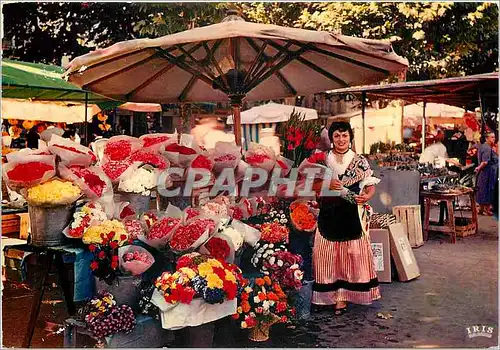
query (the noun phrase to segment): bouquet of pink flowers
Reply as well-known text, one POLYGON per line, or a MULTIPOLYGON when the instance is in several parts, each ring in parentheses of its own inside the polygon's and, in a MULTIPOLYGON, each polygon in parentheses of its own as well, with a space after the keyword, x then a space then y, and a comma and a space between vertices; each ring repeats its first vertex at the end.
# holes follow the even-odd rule
POLYGON ((154 262, 154 258, 145 248, 138 246, 129 245, 129 246, 120 247, 118 251, 119 258, 120 264, 120 268, 123 272, 132 274, 134 276, 140 275, 152 266, 154 262))
POLYGON ((265 274, 270 276, 272 280, 276 280, 281 285, 284 290, 297 290, 301 288, 302 284, 303 272, 300 268, 302 263, 302 256, 294 254, 287 251, 276 251, 270 258, 264 261, 264 266, 265 274))

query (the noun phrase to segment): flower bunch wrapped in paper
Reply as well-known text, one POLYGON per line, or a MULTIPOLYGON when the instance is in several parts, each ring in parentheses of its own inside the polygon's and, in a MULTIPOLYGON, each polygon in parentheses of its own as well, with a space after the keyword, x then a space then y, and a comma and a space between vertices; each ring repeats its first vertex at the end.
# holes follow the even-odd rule
POLYGON ((82 167, 78 165, 69 165, 64 163, 60 163, 58 169, 60 176, 64 179, 70 181, 79 187, 88 198, 94 200, 101 199, 105 201, 111 201, 113 197, 113 189, 111 180, 109 179, 101 168, 96 166, 86 167, 82 167))
POLYGON ((219 224, 218 219, 203 216, 196 217, 176 228, 169 243, 171 249, 176 252, 184 252, 189 250, 198 248, 201 244, 205 243, 208 239, 216 230, 219 224))
POLYGON ((326 152, 316 152, 309 157, 304 159, 299 166, 298 171, 302 176, 309 178, 319 179, 323 179, 329 170, 326 164, 327 155, 326 152))
POLYGON ((277 222, 273 222, 269 223, 265 223, 259 226, 261 233, 261 240, 270 243, 276 243, 283 242, 288 243, 289 234, 289 230, 286 226, 281 224, 277 222))
POLYGON ((15 191, 19 191, 20 189, 27 188, 40 184, 49 180, 56 175, 55 159, 55 155, 31 155, 24 157, 16 157, 2 166, 3 178, 9 188, 15 191))
POLYGON ((262 278, 256 278, 253 285, 245 287, 238 299, 238 305, 237 312, 233 315, 233 319, 238 320, 241 328, 252 328, 264 325, 270 326, 276 323, 287 323, 295 313, 295 309, 288 304, 287 297, 283 291, 279 283, 268 276, 262 278))
POLYGON ((159 133, 155 134, 146 134, 139 137, 143 144, 143 148, 153 151, 160 151, 160 149, 165 148, 167 145, 178 142, 178 135, 176 131, 174 134, 159 133))
POLYGON ((202 214, 201 210, 196 208, 193 208, 189 206, 184 211, 184 220, 187 221, 202 214))
MULTIPOLYGON (((208 184, 214 184, 215 178, 212 172, 213 167, 215 163, 207 156, 202 154, 198 154, 191 162, 188 169, 194 172, 194 181, 201 181, 205 177, 209 178, 208 184)), ((201 184, 197 186, 202 186, 201 184)), ((204 183, 204 181, 201 182, 204 183)))
POLYGON ((185 214, 178 208, 170 204, 169 204, 164 213, 158 214, 160 213, 150 212, 146 213, 143 217, 143 222, 146 229, 144 235, 138 236, 139 239, 155 249, 162 249, 166 247, 167 243, 171 238, 176 229, 181 225, 185 214))
POLYGON ((229 209, 227 205, 228 204, 218 202, 216 201, 209 201, 201 206, 200 208, 201 212, 205 215, 214 216, 228 216, 229 214, 229 209))
POLYGON ((318 205, 316 201, 301 200, 297 200, 292 202, 290 206, 290 216, 292 225, 294 229, 300 232, 311 233, 311 234, 315 232, 317 227, 317 217, 319 213, 318 205))
POLYGON ((225 262, 206 255, 194 254, 190 254, 182 257, 177 262, 175 273, 165 272, 156 280, 155 285, 158 290, 163 294, 164 299, 167 303, 174 304, 178 303, 189 304, 196 298, 202 298, 206 303, 213 304, 218 304, 222 303, 226 300, 235 300, 238 294, 238 290, 243 285, 244 281, 241 274, 241 270, 235 265, 226 263, 225 262))
POLYGON ((287 251, 286 245, 284 242, 274 243, 269 243, 264 241, 260 241, 255 244, 254 248, 254 252, 251 259, 251 264, 258 270, 263 273, 265 272, 264 266, 265 262, 270 260, 274 253, 281 251, 287 251))
POLYGON ((89 227, 84 233, 82 240, 84 244, 105 244, 109 241, 114 241, 118 242, 118 246, 122 245, 128 241, 128 235, 123 224, 117 220, 106 220, 100 224, 89 227))
POLYGON ((276 161, 276 156, 273 150, 269 147, 251 142, 249 148, 245 154, 245 162, 251 166, 263 169, 269 172, 274 168, 276 161))
POLYGON ((128 333, 132 331, 135 328, 136 322, 133 310, 128 305, 116 305, 114 298, 109 292, 101 292, 91 300, 86 308, 88 312, 85 317, 87 328, 92 334, 96 338, 100 341, 104 341, 105 337, 121 332, 128 333))
MULTIPOLYGON (((257 244, 261 237, 261 232, 257 229, 238 220, 233 219, 230 224, 229 228, 233 229, 234 231, 242 236, 244 242, 253 247, 257 244)), ((240 244, 240 240, 235 241, 234 245, 237 246, 240 244)), ((226 233, 231 236, 234 234, 228 233, 226 233)), ((223 232, 227 231, 225 229, 223 232)))
POLYGON ((120 135, 111 137, 107 142, 104 148, 104 152, 103 163, 110 161, 114 162, 127 160, 131 154, 140 149, 143 145, 142 141, 134 137, 124 135, 120 135))
POLYGON ((105 281, 109 284, 118 276, 120 275, 119 266, 119 261, 118 248, 126 241, 127 237, 124 233, 119 238, 113 231, 106 233, 101 233, 99 242, 89 244, 88 250, 93 253, 93 260, 90 265, 93 275, 105 281))
POLYGON ((79 187, 67 181, 63 181, 56 178, 38 185, 31 187, 26 190, 26 200, 31 205, 49 207, 69 205, 75 203, 81 196, 81 191, 79 187))
POLYGON ((134 276, 140 275, 146 271, 152 266, 155 261, 151 253, 144 248, 139 246, 129 245, 118 248, 119 263, 121 271, 126 274, 130 274, 134 276))
POLYGON ((233 262, 234 258, 234 248, 231 246, 232 244, 229 239, 225 236, 214 236, 209 239, 206 243, 201 246, 199 251, 203 254, 206 254, 212 256, 217 259, 225 261, 233 262))
POLYGON ((103 206, 97 202, 88 202, 82 207, 74 213, 72 223, 62 232, 69 238, 82 238, 87 229, 93 225, 98 225, 102 223, 107 220, 107 216, 103 206))
POLYGON ((202 149, 198 146, 194 138, 190 135, 182 134, 180 139, 180 143, 175 142, 167 145, 161 149, 161 153, 165 155, 172 165, 181 166, 179 167, 187 168, 191 163, 198 155, 203 153, 202 149))
POLYGON ((158 178, 159 174, 157 170, 152 167, 148 165, 140 167, 136 169, 126 178, 121 179, 119 183, 118 190, 122 192, 131 193, 135 193, 140 194, 145 196, 149 196, 151 192, 157 185, 158 178))
POLYGON ((133 162, 138 162, 142 165, 147 164, 153 167, 158 169, 163 170, 167 169, 170 165, 169 161, 163 156, 156 151, 152 151, 147 149, 139 149, 130 155, 129 160, 133 162))
POLYGON ((70 165, 76 165, 89 166, 97 161, 96 155, 88 148, 82 145, 54 134, 51 138, 48 144, 49 151, 53 154, 57 155, 62 161, 70 165))
POLYGON ((126 179, 141 163, 133 164, 135 163, 128 158, 120 161, 108 161, 101 163, 101 168, 106 175, 110 178, 113 183, 117 183, 122 179, 126 179))
POLYGON ((302 261, 302 256, 294 254, 287 251, 278 251, 273 253, 269 259, 265 260, 263 266, 264 274, 269 275, 271 279, 276 281, 281 285, 284 290, 296 290, 300 289, 302 285, 303 273, 301 269, 302 261))
POLYGON ((280 155, 276 158, 276 164, 274 168, 275 169, 279 169, 281 178, 282 177, 286 177, 290 172, 293 166, 294 162, 293 160, 284 157, 280 155))
POLYGON ((123 220, 123 223, 130 240, 132 241, 145 234, 145 230, 143 224, 140 220, 133 217, 130 217, 123 220))
POLYGON ((214 149, 210 150, 209 153, 210 159, 214 160, 214 171, 219 173, 226 169, 235 169, 241 159, 241 147, 231 142, 217 142, 214 149))

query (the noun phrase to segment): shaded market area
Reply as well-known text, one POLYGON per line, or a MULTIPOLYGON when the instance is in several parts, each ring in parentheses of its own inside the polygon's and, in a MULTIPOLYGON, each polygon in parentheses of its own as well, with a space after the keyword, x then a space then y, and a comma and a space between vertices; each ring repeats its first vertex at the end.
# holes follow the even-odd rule
MULTIPOLYGON (((170 4, 123 4, 122 11, 134 28, 119 27, 124 35, 97 45, 92 52, 81 34, 76 42, 86 49, 61 56, 61 66, 29 62, 33 40, 19 45, 17 34, 4 47, 10 54, 2 62, 2 346, 23 348, 302 347, 392 347, 397 348, 498 347, 498 74, 484 58, 482 67, 449 73, 447 78, 422 81, 421 68, 432 76, 445 76, 432 70, 440 63, 417 65, 422 35, 418 30, 410 37, 371 38, 370 30, 361 34, 326 25, 341 12, 344 21, 359 4, 313 4, 307 9, 301 4, 242 4, 170 4), (262 20, 262 11, 287 10, 279 16, 302 16, 291 21, 262 20), (328 14, 314 27, 317 15, 308 17, 312 9, 328 14), (141 17, 151 9, 164 11, 141 17), (144 25, 154 17, 154 29, 144 25), (421 80, 405 81, 408 74, 421 80), (416 42, 411 51, 405 41, 416 42)), ((380 15, 388 11, 408 17, 414 12, 437 18, 459 10, 461 5, 427 4, 419 6, 372 3, 369 8, 380 15)), ((108 4, 82 3, 67 13, 66 20, 48 21, 42 28, 57 37, 51 26, 82 14, 90 24, 108 4)), ((472 27, 491 8, 486 2, 464 16, 472 27)), ((37 4, 39 26, 46 16, 60 16, 70 4, 60 3, 60 12, 42 11, 48 4, 37 4)), ((97 24, 86 34, 97 32, 114 37, 113 23, 97 24)))

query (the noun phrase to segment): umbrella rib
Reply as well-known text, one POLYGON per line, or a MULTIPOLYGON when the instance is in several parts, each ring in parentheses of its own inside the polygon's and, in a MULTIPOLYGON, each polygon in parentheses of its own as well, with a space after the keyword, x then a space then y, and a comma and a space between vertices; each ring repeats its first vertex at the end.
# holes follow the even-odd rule
POLYGON ((213 51, 209 49, 207 42, 204 42, 203 45, 206 51, 208 57, 218 72, 225 86, 224 85, 223 89, 229 92, 231 90, 228 83, 227 79, 225 75, 215 59, 214 54, 216 50, 213 51))
POLYGON ((195 83, 198 79, 198 77, 194 76, 192 76, 188 83, 186 85, 181 93, 178 98, 179 101, 181 101, 185 100, 186 97, 193 87, 195 83))
POLYGON ((83 85, 82 88, 86 88, 90 86, 111 78, 118 74, 122 74, 136 67, 153 59, 157 57, 157 53, 153 53, 152 55, 147 57, 147 58, 140 60, 130 65, 118 70, 111 73, 90 81, 83 85))
POLYGON ((202 80, 206 83, 212 86, 213 85, 213 81, 200 72, 199 72, 195 70, 191 67, 175 57, 172 57, 169 53, 165 52, 160 48, 157 48, 157 49, 163 57, 167 59, 170 63, 174 64, 185 71, 197 77, 202 80))
POLYGON ((245 79, 244 83, 246 83, 248 80, 254 69, 255 67, 256 69, 257 62, 263 62, 259 60, 262 56, 263 54, 265 58, 267 56, 263 53, 268 44, 265 41, 262 46, 258 49, 256 44, 251 39, 247 38, 245 38, 249 44, 257 53, 257 54, 250 66, 245 77, 245 79))
POLYGON ((197 68, 201 68, 207 76, 213 80, 215 80, 216 77, 214 76, 212 72, 211 72, 203 65, 201 61, 199 61, 192 56, 191 53, 187 52, 181 45, 176 45, 181 52, 186 56, 195 64, 199 67, 197 68))
MULTIPOLYGON (((314 45, 311 49, 311 50, 319 53, 325 55, 338 59, 369 69, 388 75, 391 73, 388 70, 381 68, 362 62, 331 52, 327 50, 321 49, 314 45)), ((297 45, 301 46, 300 42, 297 45)))
POLYGON ((170 70, 171 69, 176 65, 170 63, 165 67, 163 68, 158 72, 149 77, 142 83, 127 94, 126 95, 126 99, 129 100, 133 94, 136 94, 137 92, 142 90, 150 84, 151 82, 170 70))
MULTIPOLYGON (((282 83, 292 95, 296 95, 297 93, 296 91, 286 78, 281 74, 278 70, 275 74, 282 83)), ((266 60, 268 59, 268 56, 263 53, 263 49, 268 45, 265 41, 261 48, 259 51, 258 48, 254 41, 249 38, 247 38, 249 44, 253 50, 257 52, 258 51, 258 55, 256 59, 262 55, 263 55, 265 61, 266 60)))
MULTIPOLYGON (((330 73, 322 68, 318 66, 306 59, 302 57, 297 57, 296 60, 307 66, 315 71, 332 80, 337 82, 345 87, 349 86, 345 81, 330 73)), ((284 50, 289 53, 289 50, 285 48, 274 42, 270 42, 270 45, 274 47, 279 50, 284 50)), ((304 50, 311 50, 311 48, 315 46, 313 45, 297 45, 299 46, 304 50)))
MULTIPOLYGON (((255 81, 253 80, 259 79, 259 77, 263 76, 267 69, 275 63, 278 59, 282 57, 286 57, 287 52, 285 52, 281 50, 279 50, 277 54, 271 57, 265 54, 262 56, 264 57, 263 61, 264 65, 259 65, 258 69, 259 69, 254 75, 253 73, 253 77, 250 77, 250 80, 255 81)), ((287 49, 292 45, 289 41, 285 46, 286 50, 287 49)), ((259 47, 256 45, 253 47, 255 51, 259 47)))

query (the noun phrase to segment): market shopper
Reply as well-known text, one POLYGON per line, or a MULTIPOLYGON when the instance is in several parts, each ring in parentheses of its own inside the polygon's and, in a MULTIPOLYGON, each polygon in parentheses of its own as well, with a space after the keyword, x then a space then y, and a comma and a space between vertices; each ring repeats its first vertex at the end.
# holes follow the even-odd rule
POLYGON ((374 178, 367 160, 353 151, 350 147, 353 136, 353 130, 348 122, 334 122, 329 129, 329 137, 332 143, 332 150, 328 153, 326 165, 339 175, 339 179, 331 180, 330 189, 335 190, 341 190, 345 187, 358 194, 354 196, 356 203, 352 203, 343 197, 319 197, 320 212, 318 219, 318 230, 315 236, 313 255, 313 266, 315 282, 313 289, 312 303, 316 305, 335 305, 335 315, 341 315, 347 310, 347 303, 368 304, 380 298, 377 276, 374 268, 370 240, 368 236, 369 218, 371 209, 366 203, 373 197, 378 179, 374 178))
POLYGON ((495 189, 495 182, 498 181, 498 154, 492 149, 495 144, 495 135, 492 131, 485 135, 485 142, 480 145, 478 152, 478 165, 475 170, 477 174, 477 193, 476 200, 480 207, 479 214, 492 216, 491 207, 494 201, 499 199, 494 197, 495 189))

